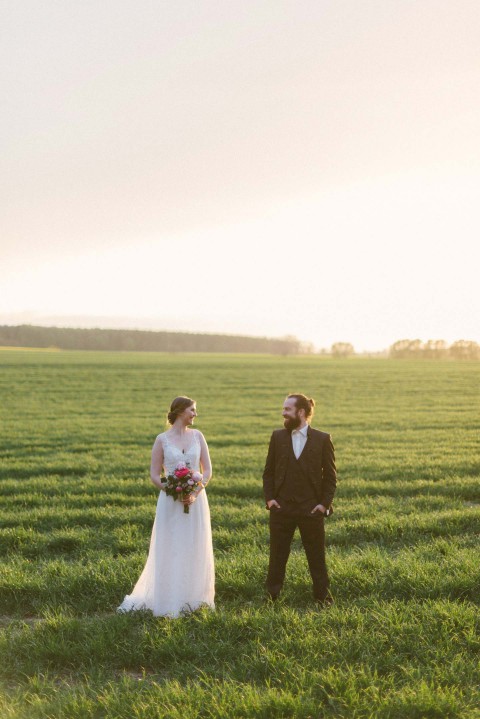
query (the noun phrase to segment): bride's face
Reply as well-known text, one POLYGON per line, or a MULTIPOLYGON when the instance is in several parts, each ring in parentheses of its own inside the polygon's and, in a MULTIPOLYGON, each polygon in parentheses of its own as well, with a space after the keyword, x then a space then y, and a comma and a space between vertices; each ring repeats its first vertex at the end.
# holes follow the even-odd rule
POLYGON ((184 423, 189 426, 193 424, 194 420, 197 415, 196 404, 194 403, 183 412, 180 416, 184 423))

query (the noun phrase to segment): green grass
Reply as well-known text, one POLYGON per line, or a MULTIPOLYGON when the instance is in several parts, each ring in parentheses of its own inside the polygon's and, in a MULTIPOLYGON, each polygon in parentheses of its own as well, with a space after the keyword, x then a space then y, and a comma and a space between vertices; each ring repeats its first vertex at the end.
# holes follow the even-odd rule
POLYGON ((0 352, 1 486, 0 670, 2 719, 107 719, 281 718, 410 719, 479 717, 480 489, 479 363, 376 360, 335 361, 316 357, 289 358, 257 356, 4 351, 0 352), (148 475, 151 447, 156 434, 164 430, 167 405, 176 394, 188 394, 198 400, 198 426, 208 438, 215 472, 209 490, 216 568, 217 612, 199 611, 177 621, 147 614, 116 615, 115 608, 135 583, 146 557, 157 495, 148 475), (265 603, 263 586, 268 558, 268 517, 262 502, 261 475, 271 429, 281 425, 280 408, 286 392, 303 391, 318 400, 314 426, 332 432, 340 471, 335 514, 327 523, 327 558, 336 604, 328 611, 318 611, 313 603, 307 564, 299 539, 295 538, 283 597, 273 608, 265 603))

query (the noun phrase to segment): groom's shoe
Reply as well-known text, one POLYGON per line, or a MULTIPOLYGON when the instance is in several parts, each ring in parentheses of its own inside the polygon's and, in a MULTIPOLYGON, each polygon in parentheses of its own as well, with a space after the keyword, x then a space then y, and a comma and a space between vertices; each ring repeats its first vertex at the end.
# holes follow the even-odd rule
POLYGON ((281 590, 282 592, 282 587, 277 584, 272 587, 266 587, 267 591, 267 601, 270 605, 271 602, 276 602, 280 595, 281 590))
POLYGON ((265 587, 267 594, 267 601, 271 602, 275 602, 279 598, 282 588, 282 584, 276 584, 270 585, 266 582, 265 587))
POLYGON ((279 592, 275 593, 267 592, 267 602, 269 603, 273 603, 277 601, 280 595, 280 593, 279 592))
POLYGON ((330 593, 325 594, 327 595, 321 596, 315 596, 315 601, 319 608, 328 608, 334 604, 334 600, 330 593))

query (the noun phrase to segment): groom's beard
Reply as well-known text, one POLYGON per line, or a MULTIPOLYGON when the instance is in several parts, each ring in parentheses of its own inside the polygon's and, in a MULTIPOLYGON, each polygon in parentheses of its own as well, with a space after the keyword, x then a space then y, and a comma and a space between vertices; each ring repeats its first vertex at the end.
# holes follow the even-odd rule
POLYGON ((298 415, 294 418, 285 418, 284 421, 284 428, 291 432, 300 426, 301 421, 298 415))

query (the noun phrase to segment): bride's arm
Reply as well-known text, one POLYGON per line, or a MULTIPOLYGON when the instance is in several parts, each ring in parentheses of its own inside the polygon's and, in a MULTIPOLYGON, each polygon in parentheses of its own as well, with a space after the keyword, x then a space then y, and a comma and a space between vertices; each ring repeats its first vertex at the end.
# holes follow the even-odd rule
POLYGON ((208 446, 204 437, 202 433, 198 430, 197 430, 200 442, 201 449, 200 460, 201 468, 203 476, 203 486, 205 487, 211 479, 212 475, 212 466, 208 446))
POLYGON ((160 478, 162 473, 164 457, 163 446, 159 437, 157 437, 153 446, 152 451, 150 473, 151 480, 154 485, 160 489, 162 489, 163 485, 160 478))

